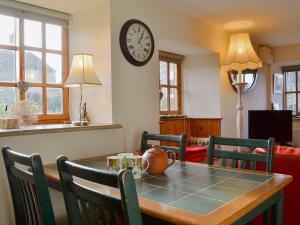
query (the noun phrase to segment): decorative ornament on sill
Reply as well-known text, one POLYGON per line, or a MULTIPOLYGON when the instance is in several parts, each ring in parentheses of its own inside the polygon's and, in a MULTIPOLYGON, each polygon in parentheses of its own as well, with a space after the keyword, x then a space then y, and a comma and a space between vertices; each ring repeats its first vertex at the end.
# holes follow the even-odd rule
POLYGON ((35 124, 38 120, 38 111, 36 107, 29 102, 22 101, 18 101, 14 107, 13 106, 12 113, 13 117, 19 119, 21 125, 28 125, 35 124))
POLYGON ((159 91, 159 95, 160 101, 162 99, 164 94, 163 93, 161 89, 161 87, 159 91))
POLYGON ((29 82, 21 81, 20 80, 17 84, 17 88, 19 89, 21 94, 25 94, 29 88, 29 82))

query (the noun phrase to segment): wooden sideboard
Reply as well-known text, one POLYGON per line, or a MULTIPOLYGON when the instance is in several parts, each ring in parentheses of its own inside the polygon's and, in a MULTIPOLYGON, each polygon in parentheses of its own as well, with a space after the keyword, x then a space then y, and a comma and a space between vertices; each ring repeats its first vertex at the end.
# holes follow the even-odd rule
POLYGON ((172 134, 177 135, 184 134, 188 137, 192 136, 193 137, 207 137, 211 135, 221 136, 221 118, 189 118, 179 117, 177 118, 161 118, 160 121, 160 134, 172 134))

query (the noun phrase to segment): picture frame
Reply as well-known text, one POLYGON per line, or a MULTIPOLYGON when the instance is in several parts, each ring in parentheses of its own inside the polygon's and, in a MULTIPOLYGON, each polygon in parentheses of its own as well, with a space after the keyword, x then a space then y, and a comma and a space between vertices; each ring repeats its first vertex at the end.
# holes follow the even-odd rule
POLYGON ((283 83, 284 75, 282 74, 275 73, 273 79, 273 86, 274 94, 282 94, 283 92, 283 83))

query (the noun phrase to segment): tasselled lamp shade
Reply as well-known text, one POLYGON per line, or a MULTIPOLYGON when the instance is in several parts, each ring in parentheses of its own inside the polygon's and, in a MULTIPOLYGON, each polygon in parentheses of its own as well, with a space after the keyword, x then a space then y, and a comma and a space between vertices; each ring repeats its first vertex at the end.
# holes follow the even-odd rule
POLYGON ((75 54, 73 57, 72 64, 68 78, 64 85, 67 87, 90 87, 100 85, 102 85, 96 73, 93 63, 93 56, 90 54, 75 54))
POLYGON ((248 69, 257 69, 263 66, 261 61, 257 55, 251 43, 250 38, 248 33, 235 33, 237 34, 232 34, 230 37, 230 41, 229 46, 225 60, 224 66, 225 70, 229 71, 234 70, 240 72, 238 73, 242 73, 243 70, 248 69))

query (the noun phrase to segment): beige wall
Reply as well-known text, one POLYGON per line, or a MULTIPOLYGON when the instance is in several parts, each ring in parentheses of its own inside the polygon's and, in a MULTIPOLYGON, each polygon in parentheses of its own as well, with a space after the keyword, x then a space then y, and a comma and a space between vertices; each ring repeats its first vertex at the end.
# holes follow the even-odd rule
MULTIPOLYGON (((93 54, 95 68, 98 76, 103 85, 98 87, 86 88, 83 91, 84 97, 83 101, 87 102, 87 110, 92 121, 98 123, 108 122, 108 123, 112 122, 112 106, 111 73, 111 42, 110 35, 111 37, 110 16, 110 4, 104 2, 91 9, 74 14, 70 21, 70 65, 71 67, 72 55, 76 53, 88 53, 93 54)), ((80 95, 79 88, 70 88, 70 115, 72 119, 79 119, 79 103, 80 95)))
POLYGON ((213 53, 212 54, 208 54, 192 56, 186 56, 183 62, 182 67, 182 91, 183 113, 193 118, 221 118, 221 94, 220 85, 220 59, 219 54, 213 53))

